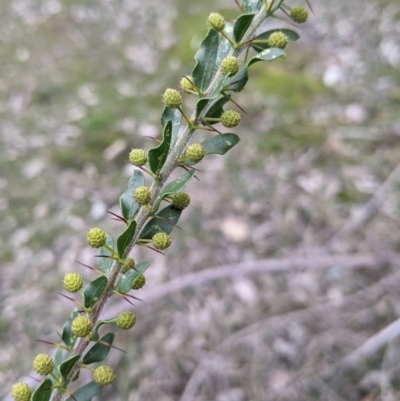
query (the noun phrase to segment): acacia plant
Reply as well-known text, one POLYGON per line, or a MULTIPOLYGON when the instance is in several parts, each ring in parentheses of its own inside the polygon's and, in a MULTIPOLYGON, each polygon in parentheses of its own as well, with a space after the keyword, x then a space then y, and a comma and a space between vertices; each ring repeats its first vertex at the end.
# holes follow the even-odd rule
POLYGON ((250 66, 259 61, 272 61, 285 56, 284 50, 289 40, 294 41, 300 36, 290 29, 273 29, 258 33, 260 25, 268 18, 282 18, 293 24, 307 21, 307 12, 303 7, 297 6, 292 8, 284 4, 284 0, 242 0, 240 4, 235 0, 239 10, 239 15, 234 22, 229 22, 219 13, 211 13, 207 20, 208 31, 195 57, 195 65, 191 74, 182 78, 179 89, 167 88, 162 97, 165 106, 161 114, 162 137, 157 146, 146 152, 141 149, 132 149, 128 159, 136 168, 119 200, 121 212, 113 216, 123 224, 122 234, 114 241, 102 228, 91 228, 87 234, 87 242, 90 247, 98 249, 97 268, 92 268, 94 278, 83 288, 83 277, 77 272, 67 273, 63 281, 65 291, 78 295, 78 299, 68 296, 77 305, 67 319, 62 330, 60 343, 52 343, 57 349, 54 356, 39 354, 33 361, 33 371, 45 378, 33 392, 27 384, 22 382, 14 384, 11 391, 15 401, 59 401, 63 399, 81 401, 89 401, 101 391, 102 387, 113 382, 115 375, 112 368, 102 364, 112 348, 115 334, 111 332, 102 333, 107 325, 114 324, 121 329, 130 329, 135 325, 136 317, 131 311, 124 311, 112 320, 101 320, 101 314, 112 295, 136 298, 128 293, 141 289, 145 283, 145 272, 151 263, 144 261, 136 262, 130 255, 134 246, 144 246, 160 252, 166 250, 171 244, 171 233, 185 208, 189 206, 190 198, 184 190, 189 181, 199 172, 193 166, 211 154, 224 154, 239 142, 239 136, 234 133, 222 133, 214 126, 218 123, 229 130, 239 124, 241 117, 237 109, 242 110, 234 100, 232 96, 244 89, 249 78, 248 71, 250 66), (82 368, 92 369, 94 380, 73 391, 82 368), (184 97, 191 95, 197 98, 195 109, 189 115, 184 106, 184 97), (196 142, 196 133, 199 129, 209 132, 209 138, 200 143, 196 142), (171 181, 170 176, 177 168, 181 173, 179 178, 171 181))

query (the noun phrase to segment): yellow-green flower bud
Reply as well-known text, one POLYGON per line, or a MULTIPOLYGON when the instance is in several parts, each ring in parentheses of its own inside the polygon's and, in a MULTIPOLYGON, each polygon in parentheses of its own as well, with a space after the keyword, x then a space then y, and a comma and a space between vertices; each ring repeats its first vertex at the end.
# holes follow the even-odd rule
POLYGON ((183 158, 185 160, 187 160, 193 163, 197 163, 201 161, 205 155, 206 152, 204 146, 200 144, 193 144, 188 146, 184 153, 183 158))
POLYGON ((190 196, 187 194, 183 192, 176 194, 172 197, 172 205, 176 208, 182 210, 189 206, 190 202, 190 196))
POLYGON ((145 186, 140 186, 135 189, 133 194, 133 198, 136 203, 141 206, 149 204, 151 200, 151 192, 149 188, 145 186))
POLYGON ((25 383, 21 382, 17 383, 15 383, 12 387, 11 394, 15 401, 29 401, 31 397, 31 390, 29 386, 25 383))
POLYGON ((90 334, 91 331, 93 326, 89 318, 83 315, 80 315, 73 320, 71 324, 71 330, 74 335, 78 337, 84 337, 90 334))
POLYGON ((74 273, 67 273, 64 277, 63 281, 63 285, 64 289, 72 293, 76 293, 77 292, 82 288, 83 284, 83 279, 81 275, 77 273, 73 272, 74 273))
POLYGON ((104 386, 110 384, 114 381, 115 377, 115 375, 111 367, 103 365, 95 369, 93 374, 93 378, 95 382, 101 386, 104 386))
POLYGON ((180 82, 180 86, 186 91, 195 91, 195 88, 192 82, 192 78, 190 76, 186 76, 182 78, 180 82))
POLYGON ((170 236, 167 233, 163 232, 158 232, 160 233, 156 233, 152 238, 152 243, 154 247, 155 248, 159 250, 163 250, 168 248, 170 246, 171 242, 170 236))
POLYGON ((239 113, 233 110, 227 110, 226 112, 225 110, 221 116, 221 121, 222 125, 228 128, 232 128, 237 126, 240 122, 241 121, 241 117, 239 113))
POLYGON ((137 276, 133 283, 132 288, 134 290, 138 290, 142 288, 145 285, 146 281, 145 276, 142 274, 141 274, 137 276))
POLYGON ((207 21, 208 24, 218 31, 220 31, 224 29, 225 25, 225 20, 223 16, 221 14, 217 13, 211 13, 208 18, 207 21))
POLYGON ((34 371, 40 375, 45 376, 51 373, 54 367, 54 363, 52 359, 49 355, 45 354, 40 354, 35 357, 35 358, 33 362, 33 367, 34 371))
POLYGON ((106 242, 106 232, 99 228, 93 228, 88 231, 87 236, 87 242, 90 247, 95 248, 99 248, 103 246, 106 242))
POLYGON ((130 329, 131 328, 135 325, 136 321, 136 316, 132 312, 126 311, 122 311, 119 315, 116 323, 118 327, 124 330, 130 329))
POLYGON ((166 107, 174 109, 180 107, 182 103, 182 96, 180 92, 174 89, 168 88, 167 88, 163 95, 163 100, 166 106, 166 107))
POLYGON ((239 62, 237 58, 233 56, 228 56, 222 60, 220 66, 220 70, 223 75, 233 76, 234 75, 238 72, 239 68, 239 62))
POLYGON ((293 7, 291 11, 290 16, 293 21, 297 23, 304 23, 306 22, 308 18, 308 14, 307 10, 304 7, 298 6, 294 7, 293 7))
POLYGON ((277 48, 284 49, 286 46, 288 42, 288 36, 283 33, 279 31, 280 32, 275 32, 270 35, 267 42, 269 47, 273 48, 277 48))
POLYGON ((132 149, 129 155, 129 159, 131 163, 137 166, 143 166, 147 161, 147 156, 146 152, 142 149, 132 149))
POLYGON ((129 257, 124 262, 124 264, 121 270, 121 273, 124 274, 130 269, 134 268, 135 267, 135 263, 134 259, 129 257))

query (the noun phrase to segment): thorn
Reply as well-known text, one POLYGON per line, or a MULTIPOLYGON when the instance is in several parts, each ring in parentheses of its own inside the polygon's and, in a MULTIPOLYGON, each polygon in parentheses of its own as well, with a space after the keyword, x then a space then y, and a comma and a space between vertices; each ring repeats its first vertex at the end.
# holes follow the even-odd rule
POLYGON ((83 307, 79 302, 72 298, 66 295, 59 292, 55 292, 58 294, 73 302, 76 305, 80 307, 83 307))
POLYGON ((26 375, 29 377, 39 383, 42 381, 38 379, 33 376, 29 375, 26 375))
POLYGON ((244 12, 244 10, 242 6, 238 3, 238 0, 235 0, 235 2, 241 12, 244 12))
POLYGON ((82 266, 83 266, 93 271, 97 271, 96 269, 88 265, 82 263, 77 260, 74 261, 76 262, 82 266))
POLYGON ((103 345, 108 346, 108 347, 116 349, 124 353, 128 353, 126 351, 111 344, 106 342, 100 341, 96 342, 99 343, 103 345))
POLYGON ((171 221, 165 218, 155 215, 154 217, 158 218, 163 221, 179 229, 181 229, 181 227, 180 227, 171 221))
POLYGON ((312 9, 311 2, 308 0, 306 0, 306 2, 312 13, 314 14, 313 7, 312 9))
POLYGON ((52 345, 58 348, 59 348, 59 344, 52 342, 44 340, 36 339, 35 340, 35 341, 47 344, 52 345))
POLYGON ((151 136, 143 136, 143 137, 151 139, 157 142, 158 143, 162 142, 158 139, 151 136))
POLYGON ((124 294, 124 295, 139 301, 143 302, 143 300, 132 295, 128 294, 124 294))
POLYGON ((148 245, 145 245, 146 248, 150 249, 159 253, 163 255, 165 255, 164 253, 159 250, 155 249, 155 248, 148 245))
POLYGON ((113 220, 119 220, 125 222, 125 224, 128 224, 127 220, 121 216, 118 215, 110 211, 108 211, 106 212, 116 217, 117 218, 113 220))

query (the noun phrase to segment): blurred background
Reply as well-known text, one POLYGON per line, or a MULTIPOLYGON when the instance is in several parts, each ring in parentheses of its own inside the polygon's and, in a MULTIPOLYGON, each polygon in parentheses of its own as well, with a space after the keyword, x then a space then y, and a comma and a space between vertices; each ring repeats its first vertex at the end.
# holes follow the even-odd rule
MULTIPOLYGON (((313 1, 314 15, 298 30, 302 39, 287 46, 287 58, 273 63, 259 63, 251 68, 249 86, 234 98, 247 112, 236 131, 242 140, 226 157, 213 156, 199 164, 201 181, 193 180, 187 188, 193 202, 179 223, 183 230, 173 230, 173 244, 164 257, 146 249, 134 250, 134 258, 152 262, 135 308, 119 299, 103 315, 110 318, 123 309, 135 310, 139 323, 128 333, 118 333, 116 345, 127 351, 127 355, 114 350, 106 362, 117 369, 117 379, 97 400, 217 401, 400 400, 400 260, 397 255, 400 245, 400 112, 400 2, 384 0, 337 0, 328 2, 313 1)), ((94 273, 79 266, 75 260, 94 266, 94 252, 85 245, 86 230, 96 225, 116 236, 122 229, 105 211, 118 211, 117 202, 133 169, 126 163, 130 148, 154 146, 146 136, 160 135, 161 94, 167 86, 176 87, 181 77, 192 70, 194 54, 206 32, 205 19, 211 11, 219 11, 232 20, 237 14, 234 0, 145 0, 15 0, 0 2, 0 260, 1 264, 0 369, 0 398, 7 399, 12 382, 28 380, 33 356, 51 349, 35 339, 55 341, 73 305, 58 295, 64 273, 77 270, 89 281, 94 273)), ((283 21, 274 20, 265 27, 291 27, 283 21)))

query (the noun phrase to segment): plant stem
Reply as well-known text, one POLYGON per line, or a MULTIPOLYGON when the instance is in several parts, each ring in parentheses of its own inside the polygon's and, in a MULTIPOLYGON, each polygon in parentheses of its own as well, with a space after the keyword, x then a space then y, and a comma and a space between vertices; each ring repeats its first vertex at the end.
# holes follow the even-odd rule
MULTIPOLYGON (((136 219, 136 231, 132 240, 121 259, 126 259, 134 245, 138 242, 142 230, 151 212, 155 202, 170 176, 178 165, 178 161, 193 135, 196 130, 196 125, 206 116, 208 111, 216 100, 211 100, 196 119, 196 112, 194 111, 190 120, 191 124, 189 124, 172 149, 159 175, 159 179, 154 181, 150 188, 152 196, 152 200, 150 204, 150 212, 143 207, 140 209, 136 219)), ((116 281, 122 267, 123 263, 115 260, 108 275, 108 283, 104 292, 94 307, 92 312, 91 321, 94 327, 95 327, 102 311, 113 294, 116 281)), ((243 42, 250 41, 254 36, 256 30, 269 14, 263 7, 255 16, 250 26, 242 38, 243 42)), ((217 71, 211 83, 205 92, 205 96, 213 92, 225 77, 220 71, 217 71)), ((81 338, 76 345, 72 355, 82 355, 89 343, 85 338, 81 338)), ((73 368, 65 381, 64 385, 66 389, 79 368, 79 360, 73 368)), ((228 56, 233 56, 238 57, 245 48, 245 45, 237 49, 232 48, 228 56)), ((63 392, 59 390, 53 396, 51 401, 61 401, 63 392)))

